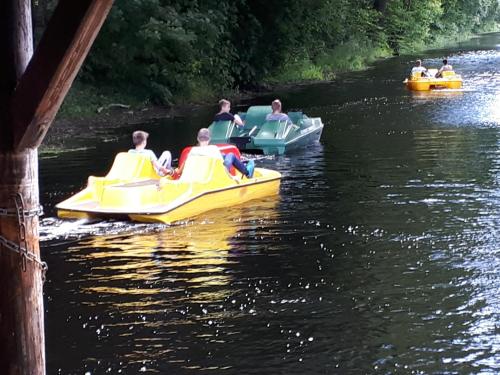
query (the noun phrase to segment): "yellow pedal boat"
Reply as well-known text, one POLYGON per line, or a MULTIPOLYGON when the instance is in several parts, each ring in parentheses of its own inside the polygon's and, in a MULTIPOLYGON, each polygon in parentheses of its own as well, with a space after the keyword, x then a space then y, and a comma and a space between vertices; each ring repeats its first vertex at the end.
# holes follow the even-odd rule
POLYGON ((435 78, 435 76, 438 71, 437 69, 428 69, 429 77, 424 77, 420 76, 420 73, 413 75, 409 78, 404 81, 408 89, 415 91, 428 91, 432 89, 460 89, 462 86, 462 77, 453 71, 444 71, 441 78, 435 78))
POLYGON ((255 168, 253 178, 229 175, 221 159, 206 156, 190 155, 185 159, 181 176, 176 179, 158 176, 150 160, 143 155, 127 153, 119 153, 115 158, 112 168, 105 177, 89 177, 87 187, 83 190, 56 206, 58 217, 75 219, 88 218, 106 218, 129 219, 136 221, 170 223, 196 216, 204 212, 240 204, 255 199, 278 194, 281 176, 279 172, 262 168, 255 168))

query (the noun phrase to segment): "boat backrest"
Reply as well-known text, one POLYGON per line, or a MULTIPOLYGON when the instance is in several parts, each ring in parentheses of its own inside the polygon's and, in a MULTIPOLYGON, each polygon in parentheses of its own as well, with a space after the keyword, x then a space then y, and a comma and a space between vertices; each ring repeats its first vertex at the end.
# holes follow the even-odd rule
POLYGON ((304 117, 303 112, 299 111, 300 112, 288 112, 288 115, 290 119, 293 124, 299 124, 300 122, 304 117))
POLYGON ((222 159, 217 158, 213 157, 196 155, 188 155, 184 164, 182 174, 179 179, 179 181, 186 182, 198 182, 202 183, 210 181, 214 168, 218 161, 222 163, 222 159))
POLYGON ((271 106, 253 106, 249 107, 244 117, 245 121, 244 130, 250 131, 255 125, 259 128, 264 124, 266 120, 266 116, 272 112, 271 106))
POLYGON ((144 155, 125 152, 122 152, 117 154, 110 170, 106 176, 107 179, 131 180, 136 179, 157 179, 159 178, 149 157, 144 155))
MULTIPOLYGON (((231 144, 217 144, 216 146, 218 147, 222 155, 226 155, 232 153, 239 159, 241 158, 241 154, 237 147, 231 144)), ((190 151, 193 147, 189 146, 183 149, 179 158, 178 169, 183 170, 186 161, 190 151)), ((236 171, 234 167, 231 167, 230 172, 232 175, 236 175, 236 171)), ((174 174, 173 179, 180 179, 180 174, 174 174)))
POLYGON ((286 130, 289 125, 292 125, 287 121, 269 121, 265 122, 259 132, 255 138, 258 139, 279 139, 285 137, 286 130))
POLYGON ((438 69, 434 68, 431 68, 427 69, 426 75, 425 73, 424 75, 425 77, 429 77, 431 78, 435 77, 438 72, 438 69))
POLYGON ((214 121, 209 127, 210 136, 213 140, 217 140, 226 139, 230 138, 234 127, 234 123, 231 121, 214 121))
POLYGON ((446 77, 451 77, 456 75, 457 74, 453 71, 443 71, 441 74, 441 75, 443 78, 446 77))

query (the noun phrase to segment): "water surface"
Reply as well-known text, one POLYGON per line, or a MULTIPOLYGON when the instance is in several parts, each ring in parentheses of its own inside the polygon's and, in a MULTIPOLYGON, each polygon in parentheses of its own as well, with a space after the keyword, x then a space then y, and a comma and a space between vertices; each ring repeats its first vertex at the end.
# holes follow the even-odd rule
POLYGON ((303 110, 311 116, 321 116, 326 126, 321 143, 291 155, 259 159, 259 165, 283 172, 281 195, 214 212, 171 226, 108 222, 95 223, 63 222, 54 218, 53 205, 80 189, 90 174, 104 174, 116 153, 129 147, 131 132, 139 127, 149 132, 153 150, 170 149, 177 155, 184 145, 192 143, 197 129, 209 123, 214 109, 205 107, 175 118, 121 127, 91 127, 82 139, 74 139, 72 150, 61 154, 42 154, 41 169, 42 199, 48 213, 42 224, 42 252, 50 267, 45 288, 48 374, 323 374, 400 373, 451 374, 500 372, 500 229, 500 138, 500 34, 488 34, 451 49, 432 51, 423 56, 426 66, 437 66, 445 55, 465 79, 464 90, 411 93, 401 83, 417 55, 383 60, 367 71, 342 75, 335 82, 294 88, 237 104, 239 110, 280 97, 288 110, 303 110))

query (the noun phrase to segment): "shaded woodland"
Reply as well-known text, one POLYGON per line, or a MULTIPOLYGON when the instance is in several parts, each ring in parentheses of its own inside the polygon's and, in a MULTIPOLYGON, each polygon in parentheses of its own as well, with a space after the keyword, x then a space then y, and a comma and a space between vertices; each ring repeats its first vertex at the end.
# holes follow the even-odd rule
MULTIPOLYGON (((283 82, 331 78, 337 72, 361 68, 376 58, 420 50, 441 40, 448 41, 478 32, 495 29, 500 19, 500 6, 497 0, 289 0, 282 1, 266 0, 182 0, 178 1, 158 0, 118 0, 94 46, 79 78, 79 82, 95 87, 100 86, 112 87, 156 103, 170 103, 179 98, 189 100, 240 88, 253 88, 265 82, 283 82)), ((43 29, 56 1, 37 0, 33 4, 35 34, 39 35, 43 29)))

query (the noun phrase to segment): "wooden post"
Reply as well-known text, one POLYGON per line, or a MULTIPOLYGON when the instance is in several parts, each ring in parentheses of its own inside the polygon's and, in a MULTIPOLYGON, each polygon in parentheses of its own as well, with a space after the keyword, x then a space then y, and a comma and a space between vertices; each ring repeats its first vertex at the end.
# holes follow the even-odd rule
MULTIPOLYGON (((18 245, 22 242, 22 246, 39 259, 38 228, 38 217, 28 215, 24 220, 22 231, 26 241, 20 241, 20 229, 19 221, 15 215, 16 203, 14 197, 18 194, 22 197, 24 205, 23 211, 38 207, 38 179, 37 152, 33 149, 27 149, 17 153, 12 152, 14 135, 10 106, 11 97, 32 56, 33 46, 31 27, 31 1, 3 0, 0 9, 0 170, 0 237, 18 245), (7 208, 11 213, 4 212, 7 208)), ((45 374, 44 333, 42 281, 42 270, 39 263, 29 261, 2 244, 0 251, 0 373, 9 375, 20 374, 45 374)))
MULTIPOLYGON (((44 374, 45 363, 44 344, 44 319, 42 287, 42 270, 40 263, 25 259, 4 245, 0 250, 0 338, 0 374, 12 375, 31 374, 44 374)), ((14 198, 19 193, 23 198, 25 211, 38 208, 38 177, 37 150, 30 149, 20 153, 0 152, 0 203, 15 212, 16 204, 14 198)), ((40 254, 38 239, 38 216, 33 216, 24 218, 24 234, 26 241, 20 241, 21 230, 17 217, 13 213, 12 216, 0 216, 0 235, 16 244, 20 244, 39 260, 40 254)))
POLYGON ((42 141, 111 7, 114 0, 60 0, 34 55, 32 56, 33 47, 31 17, 31 0, 0 0, 0 375, 45 375, 44 331, 42 283, 43 267, 40 256, 37 213, 39 205, 37 148, 42 141))

